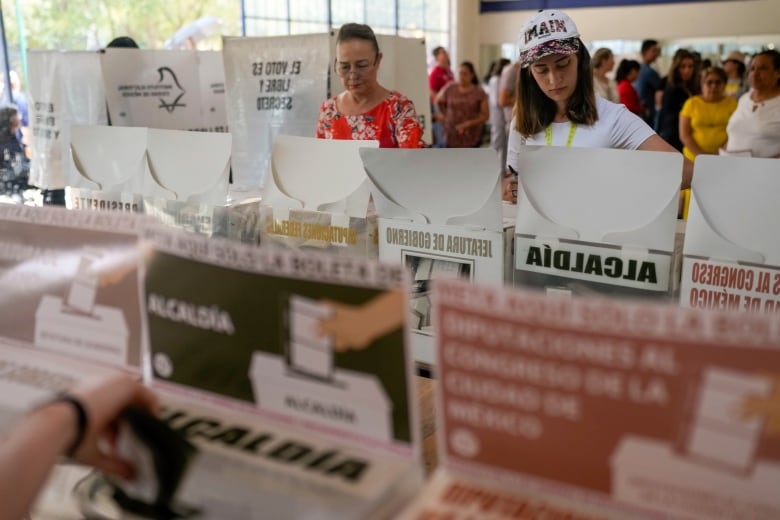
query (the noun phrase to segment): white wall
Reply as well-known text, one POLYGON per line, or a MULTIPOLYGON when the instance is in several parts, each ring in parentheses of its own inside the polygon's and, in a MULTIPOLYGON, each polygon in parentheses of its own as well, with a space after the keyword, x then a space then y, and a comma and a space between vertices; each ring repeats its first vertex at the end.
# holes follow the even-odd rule
POLYGON ((483 43, 480 38, 481 30, 479 17, 479 0, 451 0, 451 4, 453 35, 453 48, 449 50, 453 69, 456 70, 458 64, 464 61, 470 61, 479 67, 480 57, 480 44, 483 43))
MULTIPOLYGON (((729 0, 682 4, 672 4, 603 8, 579 8, 566 10, 576 23, 584 40, 628 39, 637 40, 652 38, 660 41, 704 37, 732 40, 748 35, 776 35, 780 34, 780 0, 729 0)), ((478 15, 476 29, 480 44, 498 44, 516 41, 523 23, 532 15, 534 11, 513 11, 478 15)), ((467 20, 466 31, 472 28, 467 20)), ((458 3, 465 0, 453 0, 458 3)))

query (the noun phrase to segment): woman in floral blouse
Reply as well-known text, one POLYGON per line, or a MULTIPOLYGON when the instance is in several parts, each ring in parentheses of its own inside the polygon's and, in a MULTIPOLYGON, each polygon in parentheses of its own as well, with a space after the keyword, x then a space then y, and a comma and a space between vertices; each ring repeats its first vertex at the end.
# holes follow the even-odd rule
POLYGON ((341 93, 325 101, 321 106, 317 124, 316 137, 327 139, 362 140, 378 140, 382 148, 421 148, 427 146, 422 138, 423 130, 419 123, 413 103, 399 92, 388 90, 377 82, 377 75, 382 56, 373 30, 367 25, 350 23, 341 27, 337 39, 335 70, 345 90, 341 93))

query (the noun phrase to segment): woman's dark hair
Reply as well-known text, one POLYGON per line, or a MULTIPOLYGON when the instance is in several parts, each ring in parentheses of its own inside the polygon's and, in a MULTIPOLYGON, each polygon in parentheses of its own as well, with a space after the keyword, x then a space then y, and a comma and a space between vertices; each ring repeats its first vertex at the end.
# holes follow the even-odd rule
MULTIPOLYGON (((780 70, 780 52, 774 49, 766 49, 754 55, 752 59, 759 56, 765 56, 769 57, 772 61, 774 70, 780 70)), ((780 86, 780 78, 778 80, 777 86, 780 86)))
POLYGON ((488 83, 490 79, 493 75, 493 71, 496 67, 498 63, 498 61, 492 61, 490 65, 486 74, 484 77, 483 81, 486 85, 488 83))
POLYGON ((338 33, 336 43, 338 44, 342 42, 353 40, 362 40, 370 42, 374 49, 376 57, 380 52, 378 42, 374 32, 369 25, 354 23, 348 23, 341 26, 338 33))
POLYGON ((13 128, 12 122, 19 114, 17 107, 5 105, 7 106, 0 107, 0 137, 5 138, 15 135, 15 131, 13 128))
POLYGON ((474 85, 478 85, 479 83, 473 63, 469 61, 465 61, 460 64, 461 67, 463 67, 467 68, 470 72, 472 76, 472 78, 471 83, 474 85))
POLYGON ((120 36, 115 38, 107 44, 106 48, 139 48, 138 44, 136 43, 134 39, 128 36, 120 36))
POLYGON ((638 61, 634 60, 627 59, 623 59, 619 64, 616 71, 615 75, 615 79, 616 83, 625 80, 630 74, 634 70, 640 70, 641 66, 638 61))
MULTIPOLYGON (((515 108, 516 124, 515 128, 523 137, 528 137, 542 131, 552 123, 557 111, 556 103, 541 90, 533 76, 530 67, 520 69, 517 83, 515 108)), ((593 125, 598 119, 593 83, 590 55, 584 43, 580 39, 577 57, 577 81, 574 92, 569 100, 566 114, 571 122, 588 126, 593 125)))
POLYGON ((737 66, 738 74, 740 78, 744 78, 747 68, 744 62, 735 60, 730 60, 733 61, 737 66))
POLYGON ((653 39, 650 39, 642 41, 641 46, 641 54, 644 54, 653 47, 657 45, 658 45, 658 41, 653 39))
POLYGON ((674 58, 667 77, 667 86, 680 87, 684 88, 694 95, 700 91, 699 79, 699 75, 697 71, 697 61, 695 55, 691 52, 684 49, 680 49, 675 53, 674 58), (693 64, 694 70, 692 76, 687 80, 683 80, 680 71, 682 65, 685 60, 690 60, 693 64))

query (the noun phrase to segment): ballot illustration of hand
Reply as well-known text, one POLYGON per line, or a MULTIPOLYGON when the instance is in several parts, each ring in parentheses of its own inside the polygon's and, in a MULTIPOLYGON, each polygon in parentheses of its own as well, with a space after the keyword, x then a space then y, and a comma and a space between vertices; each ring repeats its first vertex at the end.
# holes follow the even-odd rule
POLYGON ((780 436, 780 373, 770 376, 773 382, 773 387, 772 391, 769 395, 757 396, 750 396, 746 397, 741 406, 741 415, 743 420, 748 420, 759 417, 765 419, 764 434, 768 436, 780 436))
POLYGON ((382 293, 371 300, 362 304, 353 305, 326 299, 323 303, 331 308, 331 316, 320 321, 318 333, 322 336, 330 336, 333 340, 333 347, 336 352, 342 352, 350 350, 362 350, 368 347, 375 341, 390 332, 400 327, 403 322, 403 293, 399 289, 382 293))

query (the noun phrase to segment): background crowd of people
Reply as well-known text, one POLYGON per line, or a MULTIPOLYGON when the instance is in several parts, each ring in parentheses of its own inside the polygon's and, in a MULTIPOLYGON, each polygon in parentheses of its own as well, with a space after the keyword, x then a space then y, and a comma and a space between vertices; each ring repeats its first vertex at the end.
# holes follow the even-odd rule
MULTIPOLYGON (((649 39, 642 42, 639 61, 626 57, 617 62, 615 53, 607 47, 597 48, 589 57, 595 96, 624 106, 639 117, 665 141, 691 161, 699 154, 735 154, 759 157, 780 157, 780 101, 773 101, 780 93, 780 54, 775 50, 764 50, 752 56, 733 50, 714 63, 692 50, 681 48, 676 51, 665 74, 656 66, 662 51, 658 40, 649 39)), ((471 62, 462 62, 457 78, 449 68, 449 57, 445 49, 438 47, 434 52, 435 65, 429 75, 432 103, 435 108, 434 147, 490 146, 496 150, 501 165, 507 165, 507 149, 515 107, 521 63, 502 59, 491 64, 483 83, 487 98, 488 118, 484 114, 482 104, 485 100, 476 87, 477 77, 471 62), (461 99, 455 112, 447 112, 448 101, 457 92, 461 99), (456 128, 463 122, 468 122, 468 139, 456 128), (484 133, 477 131, 477 124, 488 127, 484 133), (470 104, 464 101, 470 96, 470 104)))
MULTIPOLYGON (((587 65, 594 97, 625 107, 644 121, 649 129, 691 161, 699 154, 734 154, 761 157, 780 157, 780 52, 765 49, 751 57, 734 50, 713 65, 698 53, 687 49, 677 49, 664 76, 656 65, 662 49, 657 40, 642 41, 639 60, 620 59, 606 46, 590 52, 576 35, 587 56, 577 56, 579 66, 587 65)), ((320 138, 347 139, 378 139, 382 147, 469 147, 490 146, 497 152, 501 172, 506 170, 513 126, 523 102, 517 96, 523 89, 518 81, 530 64, 502 59, 491 64, 482 83, 473 62, 463 61, 454 74, 447 49, 439 46, 434 49, 428 78, 432 119, 432 143, 426 143, 414 104, 402 93, 382 85, 376 80, 383 56, 372 28, 361 24, 345 24, 339 33, 334 71, 343 84, 344 92, 322 103, 315 133, 320 138)), ((26 189, 29 172, 29 150, 27 101, 17 75, 13 71, 9 77, 15 106, 0 109, 0 192, 18 202, 26 189)), ((582 146, 581 137, 572 139, 570 146, 582 146)), ((50 197, 42 203, 65 203, 50 197)), ((551 98, 546 96, 536 100, 543 103, 551 98)))

